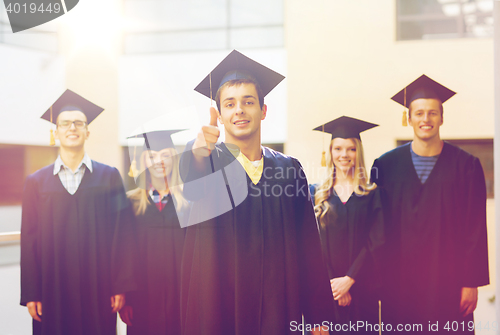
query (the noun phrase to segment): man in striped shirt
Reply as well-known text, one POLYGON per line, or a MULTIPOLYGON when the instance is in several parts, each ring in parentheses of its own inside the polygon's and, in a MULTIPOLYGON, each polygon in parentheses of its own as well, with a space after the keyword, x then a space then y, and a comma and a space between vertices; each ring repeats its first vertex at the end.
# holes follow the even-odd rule
POLYGON ((479 159, 441 139, 439 130, 443 123, 443 103, 456 93, 423 75, 391 98, 409 109, 409 123, 414 132, 413 141, 388 152, 375 161, 372 170, 372 179, 382 190, 388 234, 387 239, 388 255, 385 273, 386 291, 382 301, 386 317, 383 323, 420 324, 424 334, 442 333, 452 328, 455 333, 474 333, 473 315, 478 299, 478 287, 489 283, 486 225, 486 191, 484 175, 479 159))

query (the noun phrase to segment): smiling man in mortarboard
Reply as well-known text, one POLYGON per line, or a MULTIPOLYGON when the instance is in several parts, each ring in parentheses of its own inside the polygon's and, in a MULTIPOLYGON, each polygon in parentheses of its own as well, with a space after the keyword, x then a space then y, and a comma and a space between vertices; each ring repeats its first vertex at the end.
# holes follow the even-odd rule
POLYGON ((452 329, 454 333, 474 333, 473 312, 477 303, 477 287, 489 284, 488 257, 486 226, 486 191, 484 175, 479 159, 441 139, 439 130, 443 122, 443 103, 456 93, 423 75, 391 98, 409 109, 409 125, 413 127, 414 135, 413 141, 388 152, 375 161, 372 170, 372 179, 386 194, 386 216, 388 220, 387 237, 389 255, 386 275, 387 293, 383 301, 385 322, 423 325, 421 333, 437 334, 452 329), (458 323, 459 329, 454 328, 458 323))
POLYGON ((39 170, 27 177, 23 194, 21 237, 21 304, 26 305, 33 320, 33 335, 113 335, 116 330, 116 313, 125 303, 125 293, 135 289, 132 258, 135 251, 133 236, 133 214, 126 198, 121 178, 117 169, 91 160, 84 150, 84 144, 89 136, 88 125, 104 110, 68 89, 41 117, 56 124, 55 136, 60 142, 60 154, 55 163, 39 170))
POLYGON ((322 324, 334 312, 327 272, 322 259, 319 235, 305 175, 298 160, 261 146, 261 123, 268 113, 264 98, 284 77, 234 50, 197 86, 196 90, 208 97, 216 100, 218 111, 212 107, 210 111, 210 124, 203 127, 195 141, 189 144, 181 160, 185 196, 193 202, 190 218, 209 218, 187 228, 183 262, 182 317, 183 335, 216 335, 225 334, 240 335, 297 334, 303 314, 311 324, 322 324), (225 128, 225 143, 216 144, 219 135, 218 120, 225 128), (221 172, 220 182, 211 183, 207 180, 221 172), (221 205, 225 201, 228 205, 227 210, 221 205))

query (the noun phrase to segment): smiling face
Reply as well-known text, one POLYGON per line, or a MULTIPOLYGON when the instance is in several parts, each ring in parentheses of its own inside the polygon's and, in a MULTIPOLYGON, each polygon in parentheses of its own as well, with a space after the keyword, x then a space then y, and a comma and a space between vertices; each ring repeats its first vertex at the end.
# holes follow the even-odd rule
POLYGON ((356 162, 356 145, 352 139, 334 138, 332 142, 331 149, 331 153, 332 161, 336 169, 342 172, 345 176, 349 172, 354 170, 356 162))
POLYGON ((440 101, 436 99, 416 99, 411 102, 409 109, 409 124, 413 127, 415 136, 417 138, 424 141, 428 141, 434 139, 439 139, 439 127, 443 124, 442 105, 440 101))
POLYGON ((167 148, 159 151, 149 150, 144 153, 145 164, 148 169, 150 173, 151 178, 160 181, 164 181, 166 177, 171 177, 173 160, 172 155, 172 149, 167 148))
POLYGON ((258 94, 254 84, 250 83, 242 83, 237 85, 222 87, 220 93, 220 109, 219 120, 224 126, 225 130, 226 142, 231 143, 237 143, 241 141, 249 141, 258 139, 260 142, 260 133, 261 121, 265 119, 267 110, 266 104, 260 107, 258 94))
POLYGON ((65 111, 60 113, 56 121, 58 126, 55 132, 55 138, 59 139, 62 148, 67 148, 76 149, 83 148, 85 142, 88 138, 90 134, 86 125, 82 128, 76 128, 74 121, 81 121, 86 123, 87 119, 84 113, 80 111, 74 111, 65 111), (65 127, 61 126, 62 123, 72 122, 69 127, 65 127))

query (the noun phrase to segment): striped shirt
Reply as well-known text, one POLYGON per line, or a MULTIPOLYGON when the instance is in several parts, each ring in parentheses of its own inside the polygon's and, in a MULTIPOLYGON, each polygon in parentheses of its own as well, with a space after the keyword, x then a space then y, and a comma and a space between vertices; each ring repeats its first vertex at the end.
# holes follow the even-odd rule
POLYGON ((410 144, 410 149, 413 163, 415 170, 422 184, 425 183, 429 176, 439 157, 439 155, 433 156, 419 156, 412 150, 412 146, 410 144))
POLYGON ((84 175, 86 169, 88 168, 91 173, 92 171, 92 162, 88 155, 85 153, 84 157, 77 168, 75 172, 66 166, 59 155, 55 161, 54 166, 53 175, 58 174, 62 184, 69 193, 73 195, 77 190, 79 186, 84 175))

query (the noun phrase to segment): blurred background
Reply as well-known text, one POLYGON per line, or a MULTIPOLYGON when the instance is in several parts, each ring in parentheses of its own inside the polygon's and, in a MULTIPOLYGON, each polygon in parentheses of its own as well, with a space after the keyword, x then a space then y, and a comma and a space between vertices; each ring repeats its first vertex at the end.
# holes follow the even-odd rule
POLYGON ((89 127, 91 134, 85 148, 91 159, 119 168, 128 190, 134 187, 133 179, 127 175, 130 163, 130 144, 126 138, 142 125, 160 119, 163 126, 190 129, 173 137, 179 151, 195 135, 201 125, 208 122, 211 102, 193 89, 233 48, 286 76, 285 80, 265 98, 269 114, 263 123, 262 144, 299 158, 311 183, 320 181, 324 172, 320 166, 321 152, 328 147, 329 137, 311 129, 342 115, 360 118, 381 126, 362 134, 367 168, 379 155, 413 138, 412 128, 401 126, 403 108, 389 98, 423 73, 458 93, 444 105, 444 124, 441 128, 441 137, 479 157, 484 169, 488 191, 488 221, 491 285, 481 288, 475 319, 490 328, 477 333, 499 333, 494 301, 496 277, 493 144, 494 134, 494 5, 494 0, 253 0, 85 0, 59 19, 13 35, 4 6, 0 9, 0 335, 31 334, 31 319, 26 309, 19 305, 19 237, 22 193, 25 176, 55 161, 59 148, 49 146, 50 123, 39 118, 67 87, 106 109, 89 127))

